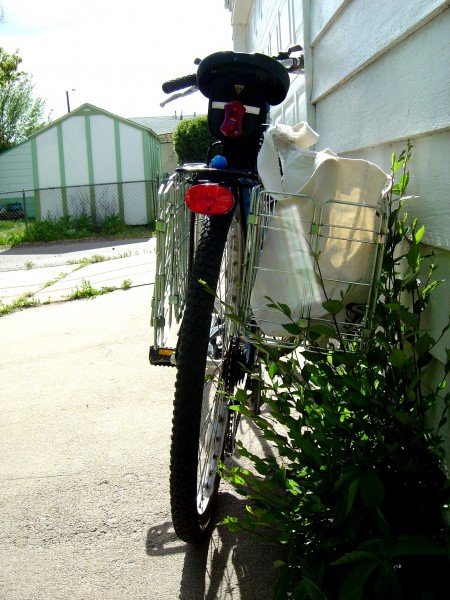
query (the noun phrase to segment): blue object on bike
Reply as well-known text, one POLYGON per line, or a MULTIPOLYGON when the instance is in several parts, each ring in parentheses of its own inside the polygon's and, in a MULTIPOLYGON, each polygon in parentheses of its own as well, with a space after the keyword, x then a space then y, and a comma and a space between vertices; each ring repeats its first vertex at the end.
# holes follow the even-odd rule
POLYGON ((211 162, 211 166, 218 169, 225 169, 227 166, 227 161, 225 157, 221 155, 217 155, 212 158, 211 162))

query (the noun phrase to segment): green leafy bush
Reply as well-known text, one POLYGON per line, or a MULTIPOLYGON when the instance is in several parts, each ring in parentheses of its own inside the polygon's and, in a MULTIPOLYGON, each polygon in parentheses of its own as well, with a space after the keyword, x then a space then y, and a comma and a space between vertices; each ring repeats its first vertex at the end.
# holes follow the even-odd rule
POLYGON ((205 162, 209 146, 212 140, 208 128, 206 116, 200 116, 189 120, 182 120, 177 126, 173 135, 173 143, 175 151, 181 164, 188 162, 205 162))
MULTIPOLYGON (((438 382, 430 390, 423 381, 432 363, 431 352, 437 341, 422 327, 421 318, 439 281, 433 281, 435 267, 420 245, 424 230, 415 220, 410 222, 404 213, 405 191, 409 177, 407 166, 413 148, 409 145, 399 157, 392 156, 392 175, 398 178, 390 193, 388 232, 374 320, 374 333, 363 349, 341 347, 339 352, 305 351, 302 356, 282 355, 255 338, 254 343, 265 358, 268 377, 260 380, 267 409, 257 416, 247 407, 245 391, 239 391, 237 410, 249 416, 276 450, 274 455, 261 458, 240 445, 240 454, 250 460, 252 471, 237 467, 222 473, 248 501, 246 516, 239 520, 231 515, 224 521, 231 530, 249 530, 280 546, 283 556, 276 564, 280 574, 273 596, 278 599, 418 599, 443 598, 449 566, 449 529, 443 516, 450 500, 449 487, 442 469, 443 456, 441 430, 445 423, 450 394, 444 390, 450 367, 450 350, 438 382), (443 414, 436 428, 429 426, 426 415, 432 407, 443 414)), ((450 328, 447 324, 439 339, 450 328)))

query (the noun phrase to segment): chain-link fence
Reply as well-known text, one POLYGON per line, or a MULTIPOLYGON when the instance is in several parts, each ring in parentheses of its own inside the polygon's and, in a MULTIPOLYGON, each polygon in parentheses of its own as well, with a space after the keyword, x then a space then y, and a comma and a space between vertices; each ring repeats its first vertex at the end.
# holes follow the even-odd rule
POLYGON ((34 216, 35 212, 34 207, 34 192, 29 190, 23 191, 0 193, 0 220, 5 221, 20 221, 27 220, 29 214, 34 216))
POLYGON ((56 221, 63 217, 77 218, 84 216, 90 217, 94 223, 100 223, 109 217, 116 216, 127 225, 148 225, 154 223, 157 212, 157 195, 159 182, 154 180, 61 187, 45 188, 12 192, 0 192, 0 220, 19 221, 41 221, 45 220, 56 221))

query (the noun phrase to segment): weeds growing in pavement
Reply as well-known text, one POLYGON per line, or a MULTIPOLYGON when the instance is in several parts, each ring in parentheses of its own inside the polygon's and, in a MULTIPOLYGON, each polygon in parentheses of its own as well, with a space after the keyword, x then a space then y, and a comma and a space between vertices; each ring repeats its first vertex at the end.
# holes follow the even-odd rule
POLYGON ((9 304, 5 304, 0 302, 0 317, 14 312, 21 309, 37 306, 40 304, 40 300, 34 298, 32 291, 22 295, 9 304))

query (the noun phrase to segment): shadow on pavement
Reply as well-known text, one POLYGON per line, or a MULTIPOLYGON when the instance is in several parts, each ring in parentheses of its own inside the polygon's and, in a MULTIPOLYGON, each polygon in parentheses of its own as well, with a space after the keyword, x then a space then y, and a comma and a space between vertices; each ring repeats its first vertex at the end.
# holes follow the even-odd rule
MULTIPOLYGON (((147 536, 146 551, 149 556, 158 556, 177 553, 185 553, 178 600, 219 600, 227 598, 236 598, 236 600, 270 600, 273 596, 273 589, 277 575, 273 569, 273 562, 280 557, 278 549, 265 544, 256 536, 245 532, 233 533, 223 526, 219 526, 214 530, 210 539, 202 544, 185 544, 179 541, 169 521, 149 529, 147 536)), ((246 502, 230 493, 220 492, 216 522, 219 522, 229 515, 240 517, 244 514, 246 502)))

